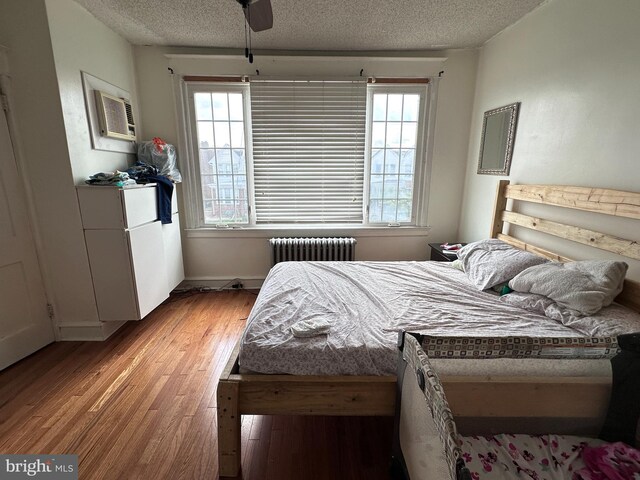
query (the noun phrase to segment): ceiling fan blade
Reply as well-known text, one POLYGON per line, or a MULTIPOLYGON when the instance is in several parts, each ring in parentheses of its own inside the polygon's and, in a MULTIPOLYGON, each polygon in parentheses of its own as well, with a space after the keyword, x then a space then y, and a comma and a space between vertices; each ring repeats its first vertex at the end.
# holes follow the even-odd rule
POLYGON ((258 0, 249 4, 248 7, 243 9, 246 18, 249 25, 254 32, 258 32, 272 28, 273 24, 273 15, 270 0, 258 0))

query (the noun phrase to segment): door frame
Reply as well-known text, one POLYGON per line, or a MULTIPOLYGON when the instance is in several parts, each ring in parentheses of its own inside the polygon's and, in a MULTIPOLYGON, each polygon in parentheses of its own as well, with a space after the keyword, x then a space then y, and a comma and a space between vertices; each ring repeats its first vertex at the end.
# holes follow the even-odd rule
POLYGON ((0 44, 0 108, 4 110, 14 157, 27 209, 28 216, 27 220, 31 231, 35 247, 35 252, 49 313, 50 320, 55 341, 60 341, 60 330, 57 325, 57 320, 54 314, 56 310, 56 302, 52 295, 53 290, 44 259, 44 252, 42 236, 37 220, 37 212, 34 201, 33 188, 27 180, 29 176, 29 169, 24 157, 21 147, 22 143, 16 120, 13 114, 11 79, 9 64, 9 48, 0 44))

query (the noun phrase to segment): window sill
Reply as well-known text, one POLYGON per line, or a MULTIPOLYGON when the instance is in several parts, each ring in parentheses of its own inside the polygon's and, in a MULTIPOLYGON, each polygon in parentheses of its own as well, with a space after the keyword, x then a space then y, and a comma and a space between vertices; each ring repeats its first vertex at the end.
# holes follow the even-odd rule
POLYGON ((322 237, 331 236, 340 237, 344 236, 363 237, 393 237, 426 236, 432 227, 402 226, 397 227, 353 225, 349 226, 267 226, 236 228, 201 228, 185 230, 187 238, 256 238, 314 236, 322 237))

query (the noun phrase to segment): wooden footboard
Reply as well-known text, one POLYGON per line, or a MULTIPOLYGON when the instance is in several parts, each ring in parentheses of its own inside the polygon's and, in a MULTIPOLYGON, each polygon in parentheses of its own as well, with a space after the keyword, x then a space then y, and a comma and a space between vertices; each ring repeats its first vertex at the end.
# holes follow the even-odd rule
MULTIPOLYGON (((315 376, 240 374, 238 367, 239 343, 234 350, 220 378, 217 391, 218 407, 218 452, 220 476, 237 476, 240 469, 240 422, 242 414, 269 415, 393 416, 395 406, 396 376, 315 376)), ((496 425, 514 418, 578 420, 586 424, 601 425, 608 405, 611 379, 598 377, 488 377, 449 376, 441 378, 452 410, 457 419, 476 418, 489 418, 496 425)))
POLYGON ((234 350, 219 380, 217 393, 218 405, 218 452, 220 476, 236 476, 240 468, 240 416, 244 414, 265 415, 319 415, 342 416, 390 416, 394 415, 396 376, 315 376, 240 374, 238 366, 239 343, 234 350))

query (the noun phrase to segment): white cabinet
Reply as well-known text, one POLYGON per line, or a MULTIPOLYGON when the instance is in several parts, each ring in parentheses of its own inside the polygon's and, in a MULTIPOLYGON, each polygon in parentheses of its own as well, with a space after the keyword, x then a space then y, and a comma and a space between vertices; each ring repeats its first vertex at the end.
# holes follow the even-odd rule
POLYGON ((162 225, 158 219, 155 184, 125 188, 89 186, 81 186, 77 188, 99 317, 103 321, 139 320, 143 318, 169 296, 170 291, 184 279, 180 232, 179 214, 174 194, 172 205, 172 223, 162 225))
POLYGON ((165 263, 168 285, 169 289, 172 290, 178 286, 184 279, 184 270, 181 243, 180 222, 178 212, 172 213, 172 223, 162 225, 163 245, 164 245, 166 264, 165 263))

